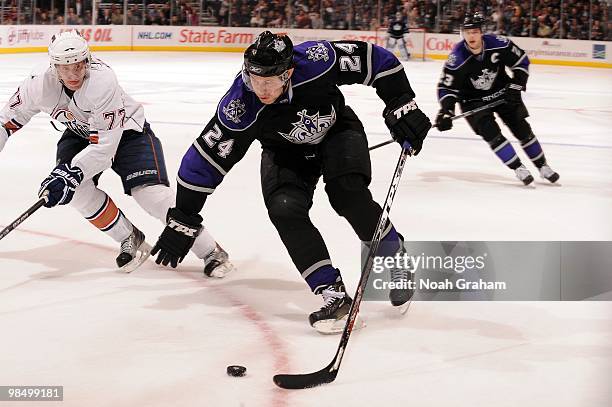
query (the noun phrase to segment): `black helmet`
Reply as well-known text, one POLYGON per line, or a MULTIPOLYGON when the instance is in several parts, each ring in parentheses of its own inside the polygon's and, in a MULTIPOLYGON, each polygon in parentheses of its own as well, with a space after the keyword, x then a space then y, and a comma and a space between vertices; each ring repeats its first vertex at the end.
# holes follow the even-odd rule
POLYGON ((274 34, 269 31, 263 31, 257 38, 255 42, 248 47, 244 54, 244 67, 247 72, 260 76, 275 76, 280 75, 292 67, 293 63, 293 46, 292 42, 288 36, 281 34, 274 34))
POLYGON ((477 28, 482 29, 482 25, 484 24, 485 20, 483 16, 480 12, 474 12, 476 13, 466 15, 462 27, 464 29, 470 29, 477 28))

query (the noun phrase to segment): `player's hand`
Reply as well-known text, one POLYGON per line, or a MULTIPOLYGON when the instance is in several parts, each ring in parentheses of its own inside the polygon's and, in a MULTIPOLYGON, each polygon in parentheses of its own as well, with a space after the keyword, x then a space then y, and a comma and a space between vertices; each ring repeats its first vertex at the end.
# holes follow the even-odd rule
POLYGON ((387 127, 390 129, 392 137, 402 146, 406 141, 411 145, 414 155, 418 155, 422 147, 423 142, 428 132, 432 125, 429 119, 418 107, 416 103, 411 97, 405 95, 395 99, 388 104, 383 113, 387 127))
POLYGON ((512 104, 516 105, 522 103, 521 95, 521 91, 524 91, 524 87, 520 85, 512 83, 510 83, 505 86, 504 99, 508 104, 512 104))
POLYGON ((453 125, 452 122, 452 117, 454 117, 453 113, 447 110, 443 109, 441 109, 438 113, 436 117, 436 126, 439 131, 446 131, 451 129, 453 125))
POLYGON ((159 252, 156 261, 157 264, 170 265, 174 268, 182 261, 189 251, 202 228, 202 218, 199 214, 191 215, 186 214, 178 208, 169 208, 167 216, 167 224, 151 252, 153 256, 159 252))
POLYGON ((0 125, 0 152, 2 151, 10 134, 9 135, 9 131, 1 124, 0 125))
POLYGON ((39 191, 39 197, 41 197, 47 192, 48 199, 44 206, 49 207, 68 204, 73 198, 76 188, 79 186, 83 179, 83 174, 81 169, 77 167, 72 167, 68 164, 59 164, 41 184, 39 191))

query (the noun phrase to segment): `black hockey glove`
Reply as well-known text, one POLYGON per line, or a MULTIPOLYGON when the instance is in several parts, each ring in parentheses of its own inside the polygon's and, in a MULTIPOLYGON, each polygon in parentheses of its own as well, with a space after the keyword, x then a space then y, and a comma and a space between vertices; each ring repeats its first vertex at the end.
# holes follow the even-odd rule
POLYGON ((436 120, 436 126, 439 131, 446 131, 451 129, 453 125, 452 122, 452 117, 454 117, 453 113, 447 110, 441 109, 437 115, 436 120))
POLYGON ((508 105, 509 104, 517 105, 522 102, 521 93, 525 88, 521 85, 510 83, 505 86, 504 99, 508 105))
POLYGON ((202 218, 199 214, 193 215, 188 215, 176 208, 169 208, 167 216, 167 225, 152 250, 150 255, 154 256, 159 252, 156 261, 157 264, 162 264, 167 267, 169 263, 174 269, 182 261, 189 251, 202 228, 202 218))
POLYGON ((407 95, 403 95, 391 101, 383 111, 383 116, 393 138, 402 146, 407 141, 411 146, 416 156, 422 148, 423 141, 431 127, 431 123, 429 119, 418 107, 415 101, 407 95))
POLYGON ((41 184, 39 191, 39 198, 47 193, 48 199, 44 206, 49 208, 58 205, 64 205, 69 203, 72 199, 75 193, 76 188, 79 186, 83 179, 83 173, 81 169, 77 167, 72 167, 66 163, 57 165, 50 174, 41 184))

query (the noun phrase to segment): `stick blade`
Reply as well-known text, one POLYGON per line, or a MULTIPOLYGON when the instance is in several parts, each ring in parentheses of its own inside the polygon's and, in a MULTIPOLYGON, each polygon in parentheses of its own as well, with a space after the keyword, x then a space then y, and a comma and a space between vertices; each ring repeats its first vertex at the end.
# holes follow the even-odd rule
POLYGON ((274 383, 278 386, 285 389, 304 389, 314 387, 333 382, 337 375, 338 371, 332 363, 325 368, 316 372, 305 374, 278 374, 273 377, 274 383))

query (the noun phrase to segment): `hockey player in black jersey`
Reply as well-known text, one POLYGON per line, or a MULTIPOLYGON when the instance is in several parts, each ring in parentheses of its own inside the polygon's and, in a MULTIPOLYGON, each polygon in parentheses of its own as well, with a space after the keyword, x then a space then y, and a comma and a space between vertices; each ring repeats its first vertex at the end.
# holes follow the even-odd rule
POLYGON ((407 22, 403 17, 401 13, 397 12, 395 16, 395 19, 390 21, 387 31, 387 42, 386 49, 393 52, 396 46, 397 46, 403 59, 408 60, 412 54, 408 51, 406 38, 409 32, 409 28, 407 22))
MULTIPOLYGON (((294 46, 288 37, 264 31, 245 52, 243 68, 218 105, 216 113, 184 156, 178 174, 177 205, 168 211, 168 223, 152 252, 159 253, 156 262, 175 266, 185 256, 201 227, 202 218, 199 214, 207 198, 222 181, 227 172, 242 158, 253 141, 257 138, 262 144, 261 183, 268 214, 295 265, 313 292, 323 296, 324 306, 310 315, 310 324, 323 333, 341 331, 341 323, 335 324, 347 315, 351 303, 338 269, 334 267, 322 237, 311 221, 309 215, 316 184, 322 175, 325 183, 325 189, 334 210, 348 221, 360 239, 366 243, 372 239, 382 209, 373 199, 368 187, 371 179, 371 167, 365 131, 359 119, 345 101, 338 85, 361 83, 374 87, 386 106, 383 113, 387 125, 398 142, 408 141, 417 155, 432 124, 414 102, 415 95, 397 58, 383 48, 360 41, 310 41, 294 46)), ((393 255, 402 249, 402 238, 390 222, 382 240, 384 249, 377 255, 393 255)), ((412 295, 412 291, 396 289, 390 293, 391 302, 397 306, 406 303, 412 295)), ((391 270, 391 277, 406 279, 407 270, 391 270)))
POLYGON ((484 19, 479 12, 466 17, 462 29, 463 40, 456 44, 444 66, 438 87, 438 98, 441 108, 436 119, 437 128, 442 131, 451 129, 455 106, 457 100, 463 111, 471 110, 502 98, 506 103, 466 118, 474 132, 482 137, 505 165, 514 170, 518 179, 527 185, 534 181, 529 171, 521 162, 510 142, 503 136, 493 114, 496 113, 520 142, 523 149, 540 172, 541 177, 553 183, 559 179, 559 174, 552 170, 547 163, 541 146, 526 119, 529 115, 520 93, 525 91, 529 74, 529 60, 525 51, 505 37, 482 33, 482 26, 484 19), (512 78, 506 74, 506 66, 513 72, 512 78))

